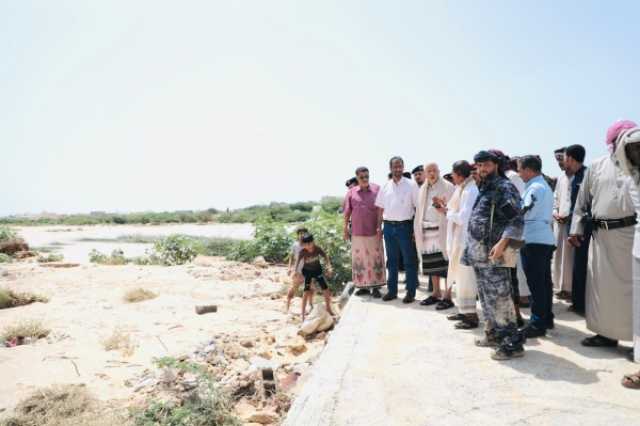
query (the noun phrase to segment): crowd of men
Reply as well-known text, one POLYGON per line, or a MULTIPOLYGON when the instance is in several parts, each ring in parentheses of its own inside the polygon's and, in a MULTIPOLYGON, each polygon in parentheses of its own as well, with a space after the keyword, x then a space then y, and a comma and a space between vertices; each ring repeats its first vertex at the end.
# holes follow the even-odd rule
MULTIPOLYGON (((592 347, 614 347, 621 341, 634 341, 636 362, 640 362, 640 234, 635 232, 640 204, 640 129, 634 122, 623 120, 614 123, 607 131, 605 141, 610 153, 585 167, 586 148, 577 144, 558 149, 554 154, 562 174, 556 179, 543 175, 541 158, 533 154, 511 159, 499 150, 482 150, 475 155, 472 163, 462 160, 455 162, 450 173, 442 176, 436 163, 418 166, 408 175, 402 157, 391 157, 389 179, 380 186, 370 182, 368 168, 359 166, 354 179, 347 181, 348 190, 344 203, 344 237, 352 242, 353 281, 359 295, 370 295, 388 302, 398 298, 398 279, 401 268, 405 273, 405 292, 402 302, 408 304, 415 301, 420 274, 429 278, 431 294, 419 304, 441 310, 457 308, 457 312, 448 316, 456 328, 466 330, 484 326, 484 337, 476 341, 477 346, 494 348, 492 359, 505 360, 523 356, 526 339, 544 336, 554 325, 553 301, 555 288, 557 298, 570 302, 570 310, 586 317, 587 328, 595 334, 582 340, 581 345, 592 347), (532 309, 526 323, 519 311, 524 303, 532 309), (388 289, 384 295, 378 290, 384 286, 388 289), (477 300, 480 304, 482 316, 478 315, 477 300)), ((623 377, 622 385, 631 388, 640 388, 639 372, 623 377)), ((634 360, 633 348, 628 356, 634 360)))

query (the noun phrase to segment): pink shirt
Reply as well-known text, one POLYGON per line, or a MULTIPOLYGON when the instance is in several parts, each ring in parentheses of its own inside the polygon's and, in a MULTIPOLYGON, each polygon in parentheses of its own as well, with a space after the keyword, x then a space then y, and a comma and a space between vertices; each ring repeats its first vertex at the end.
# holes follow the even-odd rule
POLYGON ((368 190, 363 190, 358 186, 350 189, 347 193, 344 202, 344 213, 346 217, 351 216, 352 232, 352 236, 375 236, 377 228, 377 209, 375 202, 377 196, 380 188, 377 184, 370 183, 368 190))

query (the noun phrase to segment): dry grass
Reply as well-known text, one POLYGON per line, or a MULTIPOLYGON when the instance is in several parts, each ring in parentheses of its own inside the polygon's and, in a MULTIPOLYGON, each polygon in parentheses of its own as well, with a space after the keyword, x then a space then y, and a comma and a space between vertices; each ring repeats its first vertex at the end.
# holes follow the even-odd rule
POLYGON ((128 291, 124 296, 124 301, 128 303, 135 303, 156 298, 157 294, 151 291, 142 288, 138 288, 128 291))
POLYGON ((123 426, 127 423, 126 419, 104 410, 100 405, 87 391, 85 385, 62 385, 38 390, 18 404, 15 410, 15 416, 0 422, 1 426, 111 426, 116 425, 123 426))
POLYGON ((20 306, 26 305, 37 302, 47 303, 49 299, 43 296, 31 293, 17 293, 10 290, 4 289, 0 289, 0 309, 10 308, 20 306))
POLYGON ((121 354, 126 357, 132 356, 135 350, 135 346, 131 338, 129 333, 123 329, 118 327, 114 331, 111 336, 110 336, 103 341, 103 346, 106 351, 113 351, 115 350, 120 351, 121 354))
POLYGON ((10 340, 19 337, 30 337, 36 339, 45 338, 50 334, 51 330, 45 327, 41 321, 35 320, 22 320, 11 325, 5 328, 0 336, 0 340, 10 340))

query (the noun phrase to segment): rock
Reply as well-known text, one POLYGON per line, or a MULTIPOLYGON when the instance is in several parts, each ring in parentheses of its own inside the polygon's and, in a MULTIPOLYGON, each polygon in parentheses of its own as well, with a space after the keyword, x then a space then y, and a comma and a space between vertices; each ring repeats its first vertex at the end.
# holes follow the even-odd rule
POLYGON ((303 343, 298 343, 296 344, 290 345, 288 348, 291 353, 295 356, 298 356, 307 351, 307 346, 303 343))
POLYGON ((263 256, 258 256, 253 260, 252 264, 257 267, 263 268, 267 268, 269 265, 268 263, 263 256))
POLYGON ((254 346, 254 345, 253 341, 247 339, 242 341, 241 341, 240 345, 246 348, 253 348, 254 346))
POLYGON ((324 332, 319 332, 315 337, 316 340, 326 340, 327 334, 327 333, 323 331, 324 332))
POLYGON ((262 412, 257 412, 252 415, 248 418, 247 417, 247 422, 251 422, 256 423, 263 425, 272 424, 278 422, 279 416, 275 412, 271 411, 260 411, 262 412))
POLYGON ((268 360, 271 360, 273 356, 272 352, 270 351, 265 351, 258 354, 259 356, 268 360))

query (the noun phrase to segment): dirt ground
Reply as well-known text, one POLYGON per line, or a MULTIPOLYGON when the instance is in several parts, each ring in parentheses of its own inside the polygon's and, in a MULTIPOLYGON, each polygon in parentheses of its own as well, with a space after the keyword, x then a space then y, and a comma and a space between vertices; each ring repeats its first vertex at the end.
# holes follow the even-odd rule
MULTIPOLYGON (((99 266, 86 264, 69 268, 53 268, 35 263, 15 263, 1 266, 0 287, 20 292, 34 292, 48 297, 50 302, 0 310, 0 330, 20 320, 39 319, 52 331, 48 338, 31 344, 9 348, 0 348, 0 418, 9 415, 17 403, 35 390, 55 384, 84 383, 91 393, 103 401, 110 401, 125 407, 141 399, 149 372, 155 370, 153 359, 165 356, 187 356, 213 342, 227 354, 232 353, 227 369, 246 370, 255 356, 269 359, 277 368, 277 380, 283 383, 286 393, 293 395, 305 378, 305 371, 324 347, 326 335, 307 341, 296 335, 300 322, 299 316, 285 313, 283 291, 287 271, 282 267, 263 267, 226 261, 220 258, 198 257, 192 265, 172 267, 150 266, 99 266), (128 335, 132 344, 132 352, 105 349, 103 343, 115 331, 128 335), (126 303, 123 298, 126 291, 142 287, 157 294, 157 298, 137 303, 126 303), (218 312, 196 316, 195 305, 216 304, 218 312)), ((292 312, 299 313, 299 297, 292 307, 292 312)))

